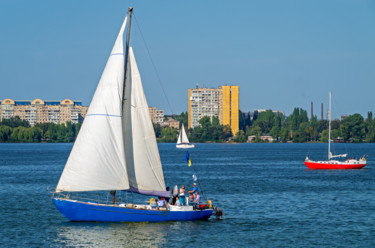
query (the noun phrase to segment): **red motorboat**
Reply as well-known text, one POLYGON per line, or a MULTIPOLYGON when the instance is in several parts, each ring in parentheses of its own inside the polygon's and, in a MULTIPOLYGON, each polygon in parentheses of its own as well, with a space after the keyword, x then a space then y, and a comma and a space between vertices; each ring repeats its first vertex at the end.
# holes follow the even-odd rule
POLYGON ((329 125, 328 149, 328 160, 324 161, 314 161, 310 160, 307 156, 304 162, 306 166, 310 169, 358 169, 362 168, 366 166, 366 161, 365 157, 358 159, 351 158, 347 158, 347 154, 332 155, 331 150, 330 152, 331 134, 331 92, 329 92, 329 109, 328 113, 329 125), (345 158, 347 159, 345 161, 331 160, 334 158, 338 158, 340 157, 345 158))

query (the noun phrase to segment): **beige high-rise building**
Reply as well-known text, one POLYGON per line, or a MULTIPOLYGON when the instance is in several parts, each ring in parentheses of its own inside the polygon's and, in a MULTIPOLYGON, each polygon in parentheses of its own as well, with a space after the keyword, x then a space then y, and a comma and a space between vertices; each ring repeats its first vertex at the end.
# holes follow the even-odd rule
POLYGON ((45 101, 40 99, 30 100, 18 100, 6 99, 1 101, 0 108, 0 121, 4 119, 8 119, 12 117, 19 116, 23 120, 27 120, 32 126, 38 123, 47 123, 64 124, 68 121, 71 121, 73 123, 78 123, 82 122, 87 113, 88 107, 82 105, 82 101, 73 101, 69 99, 66 99, 62 101, 45 101))
POLYGON ((193 128, 200 125, 199 120, 205 116, 207 116, 211 118, 215 116, 218 117, 220 124, 225 125, 229 125, 231 128, 233 136, 238 132, 239 128, 239 86, 220 86, 218 89, 214 88, 200 88, 188 89, 188 128, 193 128))
POLYGON ((221 117, 220 113, 221 105, 221 89, 209 88, 195 88, 193 89, 188 89, 188 128, 193 128, 200 125, 199 120, 205 116, 210 117, 211 121, 214 116, 218 117, 221 124, 221 117))

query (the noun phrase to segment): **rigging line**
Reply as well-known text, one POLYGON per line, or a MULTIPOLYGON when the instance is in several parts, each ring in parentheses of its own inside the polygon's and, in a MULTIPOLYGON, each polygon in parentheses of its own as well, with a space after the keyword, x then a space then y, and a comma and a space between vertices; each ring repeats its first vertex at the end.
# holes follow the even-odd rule
POLYGON ((157 77, 159 83, 162 89, 163 93, 165 97, 170 110, 173 116, 174 112, 169 101, 162 83, 160 76, 153 60, 151 54, 144 37, 139 24, 137 20, 136 15, 133 13, 134 18, 136 22, 136 24, 140 32, 141 36, 146 48, 148 55, 149 56, 157 77))
POLYGON ((195 168, 195 166, 194 168, 192 164, 191 168, 192 167, 194 171, 194 175, 196 176, 199 187, 200 188, 202 193, 202 197, 205 197, 206 199, 207 201, 208 199, 204 193, 203 188, 203 186, 202 188, 199 180, 199 178, 195 175, 197 174, 195 168))

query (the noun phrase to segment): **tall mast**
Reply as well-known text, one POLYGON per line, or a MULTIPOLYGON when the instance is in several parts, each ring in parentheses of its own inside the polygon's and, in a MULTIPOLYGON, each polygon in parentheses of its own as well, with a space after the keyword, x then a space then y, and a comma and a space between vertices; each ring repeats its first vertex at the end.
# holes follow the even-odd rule
POLYGON ((128 23, 126 39, 125 56, 125 65, 124 71, 125 75, 124 79, 123 92, 122 106, 124 106, 125 96, 125 85, 127 74, 127 70, 129 57, 129 53, 130 35, 131 25, 131 21, 133 10, 132 6, 131 8, 130 6, 128 9, 128 23))
POLYGON ((329 92, 329 107, 328 114, 329 126, 329 130, 328 145, 328 160, 332 159, 331 158, 330 146, 331 138, 331 92, 329 92))

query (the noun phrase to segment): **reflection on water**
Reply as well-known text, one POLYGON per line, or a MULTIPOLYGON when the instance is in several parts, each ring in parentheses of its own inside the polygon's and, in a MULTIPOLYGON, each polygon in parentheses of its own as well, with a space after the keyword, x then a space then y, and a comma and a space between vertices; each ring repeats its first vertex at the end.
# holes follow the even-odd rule
POLYGON ((95 247, 163 247, 167 244, 167 240, 171 237, 177 242, 186 239, 187 235, 193 237, 195 233, 199 232, 199 229, 202 224, 207 224, 209 221, 200 221, 196 222, 177 222, 155 223, 89 223, 67 222, 61 225, 61 226, 57 231, 57 236, 53 243, 57 246, 78 247, 84 246, 95 247))
POLYGON ((166 232, 167 226, 163 225, 159 225, 156 227, 147 223, 80 223, 68 222, 62 226, 58 232, 55 243, 65 246, 74 247, 80 246, 101 247, 148 247, 163 246, 166 241, 166 232))

